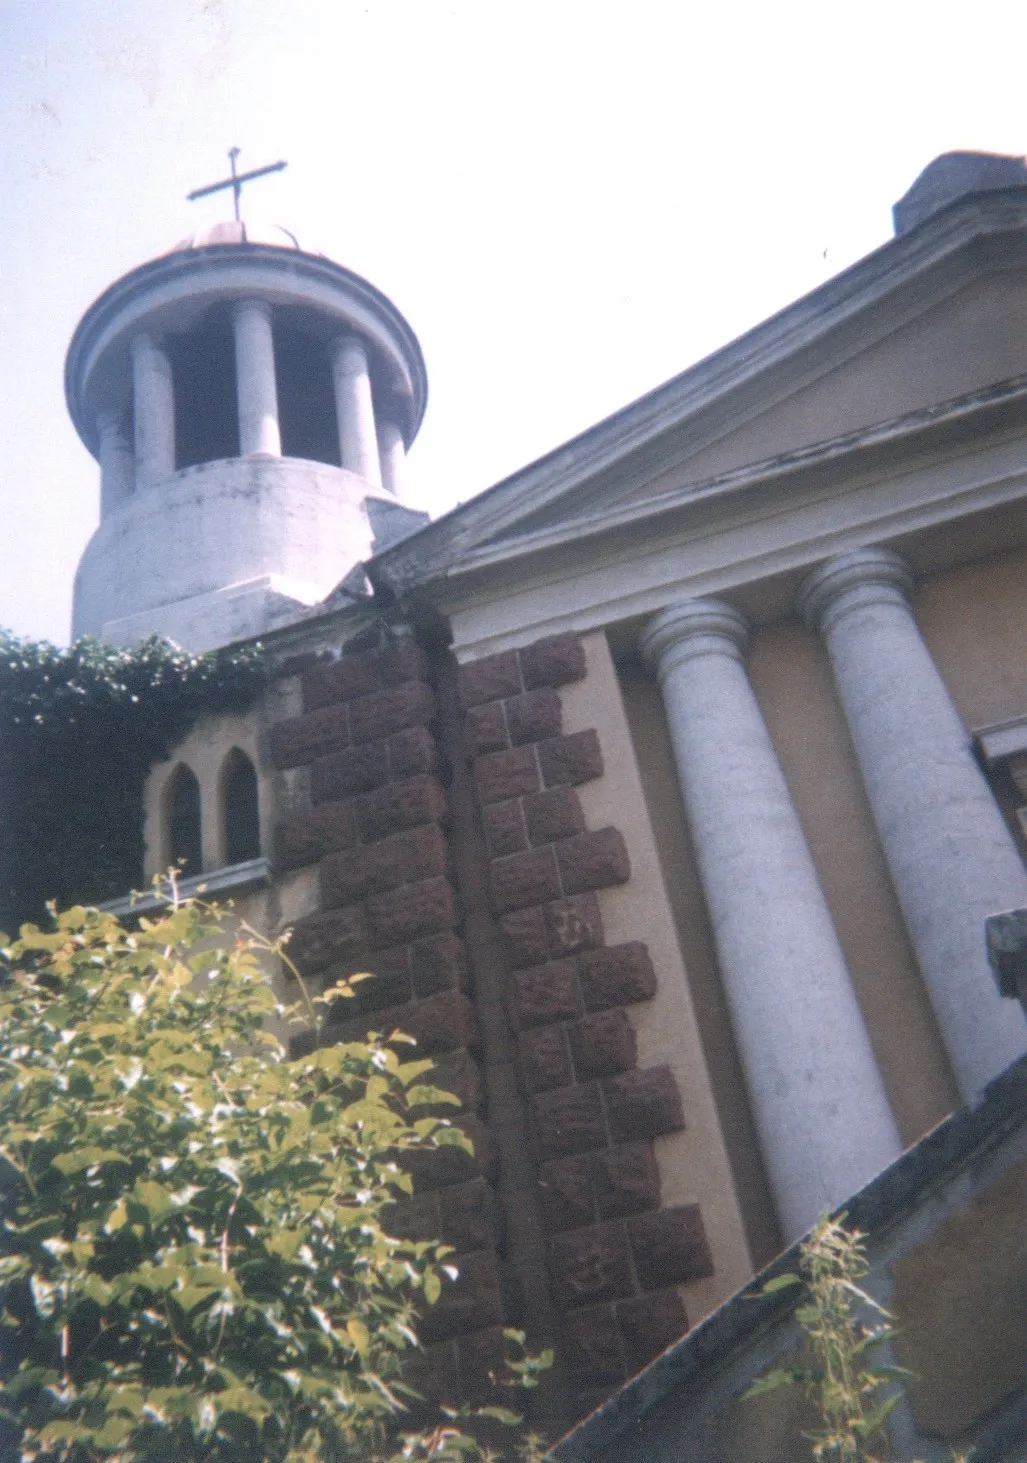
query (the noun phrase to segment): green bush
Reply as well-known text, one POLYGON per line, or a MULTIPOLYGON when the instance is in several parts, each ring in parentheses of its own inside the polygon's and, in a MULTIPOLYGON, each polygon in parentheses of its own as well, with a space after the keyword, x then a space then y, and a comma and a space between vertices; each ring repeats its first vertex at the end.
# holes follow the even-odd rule
MULTIPOLYGON (((424 1084, 430 1062, 402 1060, 379 1040, 324 1046, 294 1061, 267 1023, 286 1020, 266 977, 269 947, 250 933, 234 936, 208 908, 186 903, 134 931, 96 910, 72 909, 59 916, 51 934, 29 925, 0 955, 0 1291, 4 1329, 0 1398, 0 1456, 88 1463, 98 1459, 292 1463, 379 1457, 390 1448, 405 1397, 400 1364, 415 1342, 417 1310, 439 1298, 445 1248, 390 1237, 386 1208, 412 1187, 402 1164, 410 1154, 466 1140, 457 1127, 420 1113, 452 1098, 424 1084)), ((435 1433, 441 1457, 472 1447, 454 1425, 435 1433)), ((422 1436, 397 1445, 404 1457, 426 1456, 433 1443, 422 1436)), ((341 983, 319 1000, 344 999, 349 987, 341 983)))

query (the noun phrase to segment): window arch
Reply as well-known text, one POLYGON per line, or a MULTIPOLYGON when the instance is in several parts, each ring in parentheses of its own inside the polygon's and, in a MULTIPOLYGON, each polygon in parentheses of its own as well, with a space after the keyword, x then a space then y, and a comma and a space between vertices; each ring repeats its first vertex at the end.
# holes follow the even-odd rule
POLYGON ((181 762, 169 780, 166 793, 166 813, 167 847, 169 862, 177 867, 184 876, 198 875, 202 870, 201 798, 199 781, 189 767, 181 762))
POLYGON ((231 865, 260 857, 259 803, 257 775, 251 759, 235 746, 229 753, 223 765, 221 779, 222 822, 226 865, 231 865))

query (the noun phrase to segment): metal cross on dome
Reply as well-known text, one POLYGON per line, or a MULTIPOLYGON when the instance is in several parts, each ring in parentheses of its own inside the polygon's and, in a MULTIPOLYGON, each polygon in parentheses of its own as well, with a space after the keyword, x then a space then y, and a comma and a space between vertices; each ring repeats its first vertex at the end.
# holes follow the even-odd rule
POLYGON ((231 177, 195 190, 187 195, 187 201, 193 201, 199 198, 228 188, 232 188, 234 203, 234 214, 237 222, 240 218, 240 199, 243 184, 262 176, 283 170, 287 165, 286 160, 280 160, 272 164, 240 174, 237 171, 236 162, 241 150, 237 147, 232 147, 228 152, 231 168, 231 177))

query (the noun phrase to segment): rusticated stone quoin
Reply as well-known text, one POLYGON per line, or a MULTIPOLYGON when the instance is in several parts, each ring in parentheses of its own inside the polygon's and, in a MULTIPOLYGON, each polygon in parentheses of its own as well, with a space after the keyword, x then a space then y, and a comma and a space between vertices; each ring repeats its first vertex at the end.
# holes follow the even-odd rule
POLYGON ((504 1319, 498 1267, 495 1255, 491 1250, 481 1250, 456 1257, 450 1262, 457 1271, 456 1279, 445 1283, 439 1301, 423 1316, 419 1325, 419 1335, 426 1342, 442 1340, 459 1333, 502 1324, 504 1319))
POLYGON ((545 1159, 604 1147, 608 1140, 606 1120, 598 1087, 594 1082, 541 1093, 532 1099, 532 1118, 540 1153, 545 1159))
POLYGON ((623 1225, 615 1222, 555 1235, 551 1243, 551 1274, 558 1301, 564 1309, 631 1296, 635 1292, 628 1241, 623 1225))
POLYGON ((475 783, 479 802, 483 805, 507 800, 538 791, 542 785, 535 748, 528 746, 494 753, 478 758, 475 763, 475 783))
POLYGON ((287 952, 302 973, 315 973, 338 961, 348 962, 361 959, 366 952, 366 937, 362 908, 351 907, 306 916, 294 924, 287 952))
POLYGON ((523 823, 528 839, 532 845, 552 843, 585 832, 584 814, 578 794, 570 788, 559 788, 525 797, 521 803, 523 823))
POLYGON ((581 1309, 565 1316, 561 1329, 565 1362, 571 1375, 580 1383, 602 1387, 617 1385, 625 1379, 625 1364, 613 1304, 605 1304, 581 1309))
POLYGON ((626 1222, 636 1268, 642 1288, 654 1290, 713 1275, 713 1264, 699 1206, 689 1205, 637 1216, 626 1222))
POLYGON ((537 744, 538 760, 544 787, 549 788, 579 785, 603 775, 603 760, 597 735, 592 729, 553 738, 537 744))
POLYGON ((585 1010, 594 1011, 651 999, 656 992, 656 978, 647 948, 642 942, 630 942, 625 944, 598 950, 584 955, 580 963, 580 978, 585 1010))
POLYGON ((483 822, 488 853, 494 859, 526 850, 529 845, 521 801, 515 800, 494 803, 482 809, 483 822))
POLYGON ((592 892, 506 915, 500 921, 500 926, 507 938, 511 962, 515 967, 538 964, 546 960, 600 947, 603 941, 603 931, 598 901, 592 892))
POLYGON ((661 1136, 685 1127, 678 1087, 669 1066, 658 1066, 638 1071, 631 1071, 605 1081, 603 1085, 604 1099, 613 1142, 624 1142, 661 1136))
POLYGON ((618 1303, 615 1308, 616 1319, 621 1338, 627 1375, 634 1375, 686 1333, 689 1327, 687 1314, 679 1293, 675 1290, 667 1290, 618 1303))
POLYGON ((392 783, 354 800, 354 816, 357 829, 362 842, 370 843, 401 830, 444 819, 446 812, 445 796, 439 783, 432 776, 420 775, 392 783))
POLYGON ((321 861, 320 873, 322 906, 326 908, 353 903, 376 890, 387 890, 443 874, 447 870, 448 853, 444 836, 437 824, 431 823, 384 839, 364 848, 353 848, 330 854, 321 861))
POLYGON ((579 1082, 625 1072, 636 1064, 636 1041, 634 1028, 626 1012, 620 1008, 573 1022, 567 1029, 575 1076, 579 1082))
POLYGON ((352 847, 356 840, 356 829, 351 806, 345 802, 335 801, 302 811, 283 821, 278 830, 278 864, 283 871, 319 861, 326 853, 352 847))
POLYGON ((452 889, 446 878, 437 877, 374 896, 365 901, 368 945, 372 949, 415 940, 420 937, 452 929, 457 919, 452 889))
POLYGON ((340 751, 350 745, 349 714, 348 707, 342 703, 278 722, 272 726, 270 741, 272 760, 276 768, 283 770, 310 762, 316 758, 340 751))
POLYGON ((434 696, 429 688, 421 682, 413 681, 400 686, 351 702, 349 709, 350 731, 352 743, 357 745, 386 737, 412 727, 429 723, 435 712, 434 696))
POLYGON ((660 1179, 652 1144, 636 1143, 571 1157, 551 1160, 542 1164, 540 1171, 540 1191, 547 1228, 551 1231, 582 1227, 602 1219, 611 1219, 658 1209, 660 1202, 660 1179))

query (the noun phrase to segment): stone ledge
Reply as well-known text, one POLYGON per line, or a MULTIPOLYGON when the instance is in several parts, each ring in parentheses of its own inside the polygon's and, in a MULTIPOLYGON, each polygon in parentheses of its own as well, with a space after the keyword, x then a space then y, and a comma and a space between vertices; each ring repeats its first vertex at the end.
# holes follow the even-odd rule
MULTIPOLYGON (((257 887, 267 887, 271 882, 271 863, 267 858, 259 857, 177 880, 177 896, 181 900, 202 896, 209 900, 257 887)), ((162 882, 155 890, 134 892, 99 904, 97 908, 101 911, 119 916, 132 915, 149 915, 155 912, 169 912, 173 902, 173 892, 171 882, 162 882)))

